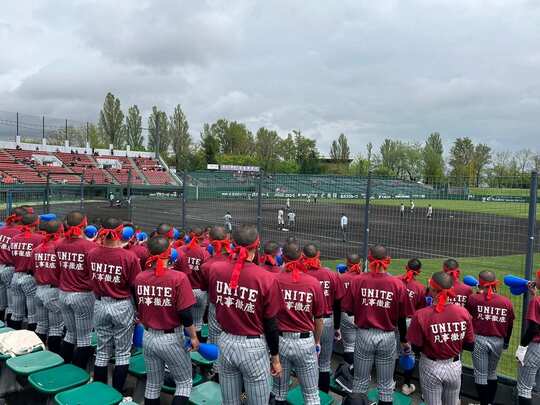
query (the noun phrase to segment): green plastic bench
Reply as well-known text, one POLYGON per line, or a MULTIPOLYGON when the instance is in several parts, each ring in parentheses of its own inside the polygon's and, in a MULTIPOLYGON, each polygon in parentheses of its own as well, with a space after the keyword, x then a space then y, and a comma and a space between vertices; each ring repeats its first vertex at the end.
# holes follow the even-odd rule
POLYGON ((13 329, 9 327, 4 327, 0 328, 0 333, 5 333, 13 331, 15 329, 13 329))
POLYGON ((39 351, 11 358, 6 361, 7 367, 17 375, 27 376, 33 373, 51 368, 63 364, 63 358, 57 354, 50 351, 39 351))
POLYGON ((193 351, 191 353, 190 351, 191 361, 194 363, 199 366, 206 367, 210 367, 215 363, 212 361, 206 360, 205 358, 201 356, 199 352, 193 351))
POLYGON ((208 338, 208 324, 203 324, 201 328, 201 336, 204 338, 208 338))
POLYGON ((217 383, 210 381, 201 384, 193 388, 189 401, 189 404, 194 405, 217 405, 222 403, 222 398, 220 386, 217 383))
POLYGON ((5 323, 2 321, 0 321, 0 328, 4 328, 5 327, 5 323))
POLYGON ((138 378, 146 376, 146 371, 145 366, 144 357, 141 353, 140 355, 133 356, 130 358, 129 367, 128 369, 129 373, 138 378))
MULTIPOLYGON (((287 403, 291 405, 303 405, 304 401, 301 389, 299 385, 294 388, 290 390, 287 396, 287 403)), ((334 404, 334 400, 330 395, 324 392, 320 391, 319 390, 320 405, 330 405, 334 404)))
POLYGON ((94 382, 72 389, 58 393, 54 398, 56 405, 116 405, 123 399, 122 395, 115 389, 107 385, 100 382, 94 382))
POLYGON ((90 343, 93 348, 97 347, 97 335, 95 331, 92 331, 91 334, 91 343, 90 343))
POLYGON ((28 377, 28 381, 31 386, 38 391, 46 395, 55 395, 60 392, 80 386, 87 383, 91 376, 84 370, 71 364, 64 364, 56 367, 33 373, 28 377))
MULTIPOLYGON (((396 405, 410 405, 413 403, 412 402, 411 398, 403 394, 398 392, 394 392, 393 399, 393 404, 396 405)), ((378 400, 378 391, 376 388, 371 390, 368 393, 368 398, 370 401, 377 402, 378 400)))

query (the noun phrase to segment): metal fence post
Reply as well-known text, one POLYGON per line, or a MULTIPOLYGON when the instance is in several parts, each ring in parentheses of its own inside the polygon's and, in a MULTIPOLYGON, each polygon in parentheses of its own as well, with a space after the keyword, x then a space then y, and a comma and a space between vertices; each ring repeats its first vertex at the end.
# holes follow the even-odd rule
POLYGON ((47 172, 46 183, 44 201, 44 213, 49 213, 49 206, 50 186, 50 174, 51 173, 47 172))
MULTIPOLYGON (((532 278, 534 258, 534 254, 536 231, 536 220, 538 180, 538 172, 535 170, 531 172, 530 197, 529 203, 528 226, 528 235, 525 268, 525 279, 529 280, 532 278)), ((528 294, 526 292, 523 299, 523 305, 521 330, 522 336, 525 332, 526 328, 526 317, 529 300, 528 294)))
POLYGON ((128 217, 130 222, 132 222, 132 215, 131 198, 131 194, 132 176, 132 172, 130 168, 128 171, 127 196, 128 210, 128 217))
POLYGON ((367 260, 368 256, 369 244, 369 218, 371 190, 371 184, 372 174, 369 170, 366 187, 366 192, 364 214, 364 224, 363 247, 363 251, 364 267, 367 272, 368 261, 367 260))
POLYGON ((84 201, 84 173, 82 173, 80 179, 80 211, 83 211, 84 201))
POLYGON ((185 232, 186 228, 186 214, 187 190, 187 179, 186 170, 184 170, 182 174, 182 224, 182 228, 185 232))
POLYGON ((257 187, 257 221, 256 223, 257 229, 259 236, 261 235, 262 209, 262 184, 264 172, 261 169, 259 172, 259 177, 257 187))

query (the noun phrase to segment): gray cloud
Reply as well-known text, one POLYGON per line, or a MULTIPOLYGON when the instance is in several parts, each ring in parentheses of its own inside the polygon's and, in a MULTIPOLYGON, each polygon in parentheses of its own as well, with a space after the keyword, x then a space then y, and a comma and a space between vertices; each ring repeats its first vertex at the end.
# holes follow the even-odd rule
POLYGON ((9 50, 0 54, 0 110, 17 111, 95 121, 106 92, 111 91, 120 98, 124 107, 136 103, 147 114, 154 104, 171 113, 177 102, 183 105, 195 136, 204 123, 222 117, 245 121, 253 131, 262 125, 278 130, 282 136, 294 128, 316 138, 324 153, 341 131, 349 136, 354 152, 361 152, 368 141, 378 144, 386 137, 420 142, 432 131, 440 131, 448 144, 457 136, 469 136, 499 149, 529 147, 537 149, 540 97, 540 50, 540 9, 535 1, 484 1, 450 0, 434 3, 427 0, 391 1, 277 1, 267 2, 243 1, 41 1, 38 6, 8 2, 0 19, 0 40, 9 50))

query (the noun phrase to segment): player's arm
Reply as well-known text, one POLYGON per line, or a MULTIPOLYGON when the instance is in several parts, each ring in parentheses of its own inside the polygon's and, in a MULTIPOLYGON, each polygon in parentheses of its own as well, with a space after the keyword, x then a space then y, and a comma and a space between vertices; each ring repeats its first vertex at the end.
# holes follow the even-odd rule
POLYGON ((536 334, 540 333, 540 324, 537 323, 531 320, 527 320, 527 327, 524 334, 522 335, 520 345, 526 347, 533 339, 536 334))
POLYGON ((314 340, 316 345, 320 345, 320 342, 324 327, 324 319, 321 317, 315 318, 315 319, 314 340))
POLYGON ((463 343, 463 349, 472 352, 474 349, 475 338, 474 331, 472 323, 472 316, 468 314, 467 312, 468 316, 466 327, 466 332, 465 337, 463 343))
POLYGON ((199 347, 199 343, 195 327, 193 324, 193 318, 191 308, 191 306, 189 307, 177 312, 181 320, 185 330, 188 332, 189 337, 191 341, 191 350, 197 351, 199 347))
POLYGON ((422 328, 419 321, 418 317, 416 314, 412 317, 410 325, 406 333, 406 339, 411 345, 413 351, 418 354, 422 351, 423 347, 424 339, 422 328))

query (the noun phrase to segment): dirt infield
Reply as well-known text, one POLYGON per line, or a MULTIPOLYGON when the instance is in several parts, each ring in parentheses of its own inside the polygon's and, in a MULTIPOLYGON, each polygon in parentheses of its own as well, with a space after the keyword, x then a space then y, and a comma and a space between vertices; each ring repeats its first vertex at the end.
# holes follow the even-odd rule
MULTIPOLYGON (((380 243, 388 247, 393 257, 411 257, 415 256, 427 258, 501 256, 525 253, 527 238, 527 220, 486 214, 469 213, 447 210, 435 211, 432 219, 428 219, 424 210, 417 210, 411 213, 408 206, 402 218, 398 207, 380 206, 370 206, 370 244, 380 243)), ((319 243, 324 258, 341 258, 349 251, 361 251, 363 244, 364 206, 356 204, 330 204, 322 202, 291 201, 291 208, 296 214, 296 224, 286 231, 278 229, 277 214, 279 208, 285 210, 285 222, 287 223, 286 207, 282 201, 263 200, 261 220, 263 241, 271 239, 281 242, 292 236, 302 243, 312 241, 319 243), (342 212, 349 218, 349 226, 346 234, 347 242, 342 241, 343 236, 339 225, 342 212)), ((242 223, 256 223, 257 213, 257 200, 225 200, 188 201, 186 208, 186 227, 195 225, 208 226, 215 224, 223 224, 223 217, 228 210, 233 218, 233 226, 242 223)), ((133 199, 132 210, 133 221, 147 231, 162 222, 169 222, 180 228, 182 215, 180 199, 160 199, 142 197, 133 199)), ((98 217, 117 216, 127 220, 130 212, 127 208, 110 208, 108 201, 85 203, 85 209, 91 221, 98 217)), ((61 215, 79 207, 78 203, 52 205, 51 211, 61 215)))

